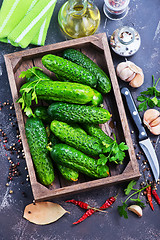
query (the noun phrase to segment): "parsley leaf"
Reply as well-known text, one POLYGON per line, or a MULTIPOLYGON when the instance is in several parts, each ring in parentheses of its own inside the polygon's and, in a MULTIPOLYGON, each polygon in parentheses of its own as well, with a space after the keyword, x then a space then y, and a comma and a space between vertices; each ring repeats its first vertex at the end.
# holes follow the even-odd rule
POLYGON ((153 75, 152 77, 153 81, 153 86, 146 89, 148 90, 144 91, 143 91, 140 93, 141 95, 137 97, 137 101, 141 102, 138 107, 138 111, 141 112, 141 111, 145 111, 147 110, 147 106, 151 108, 154 108, 155 106, 160 107, 160 103, 158 98, 157 100, 157 97, 160 97, 160 91, 158 91, 156 87, 157 87, 158 81, 159 83, 160 78, 159 78, 156 83, 153 75))
POLYGON ((136 181, 132 180, 128 185, 126 189, 124 191, 127 196, 131 191, 132 189, 133 191, 133 186, 136 185, 136 181))
POLYGON ((122 206, 118 206, 118 211, 120 216, 122 217, 122 216, 126 219, 128 219, 128 215, 126 210, 127 206, 128 205, 124 202, 122 202, 122 206))

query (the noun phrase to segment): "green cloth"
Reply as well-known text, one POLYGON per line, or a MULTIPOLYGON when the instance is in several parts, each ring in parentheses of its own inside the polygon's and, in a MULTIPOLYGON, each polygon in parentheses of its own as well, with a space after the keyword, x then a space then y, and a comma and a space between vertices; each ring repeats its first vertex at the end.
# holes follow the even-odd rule
POLYGON ((1 24, 0 29, 0 41, 4 42, 8 42, 15 46, 19 46, 25 49, 30 43, 36 45, 44 45, 48 29, 50 22, 57 0, 4 0, 0 12, 0 20, 1 24))

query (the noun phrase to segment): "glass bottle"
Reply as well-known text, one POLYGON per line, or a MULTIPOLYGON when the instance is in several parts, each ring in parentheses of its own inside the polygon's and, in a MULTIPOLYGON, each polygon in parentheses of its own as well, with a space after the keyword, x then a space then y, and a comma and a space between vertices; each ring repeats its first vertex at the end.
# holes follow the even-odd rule
POLYGON ((71 38, 78 38, 91 35, 96 31, 99 25, 100 21, 100 13, 97 7, 92 3, 86 0, 68 0, 67 2, 63 4, 58 14, 58 21, 61 28, 65 34, 71 38))

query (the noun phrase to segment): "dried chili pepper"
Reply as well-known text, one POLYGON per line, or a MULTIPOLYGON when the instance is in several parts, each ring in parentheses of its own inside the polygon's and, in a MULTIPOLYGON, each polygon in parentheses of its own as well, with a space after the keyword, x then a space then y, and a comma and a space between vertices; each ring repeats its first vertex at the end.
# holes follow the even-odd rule
POLYGON ((154 197, 157 203, 160 205, 160 198, 157 193, 155 188, 152 189, 152 194, 154 197))
POLYGON ((65 202, 69 202, 79 206, 84 209, 90 209, 90 206, 86 203, 81 201, 77 201, 73 199, 72 200, 68 200, 65 202))
POLYGON ((151 186, 148 186, 146 189, 147 197, 149 204, 152 210, 154 210, 154 207, 153 206, 151 193, 152 191, 151 190, 151 186))
MULTIPOLYGON (((97 211, 93 209, 88 209, 78 221, 73 223, 73 224, 77 224, 83 221, 88 217, 90 216, 95 212, 97 211)), ((110 197, 110 198, 106 200, 104 204, 99 208, 100 210, 109 208, 115 201, 116 199, 116 197, 110 197)))

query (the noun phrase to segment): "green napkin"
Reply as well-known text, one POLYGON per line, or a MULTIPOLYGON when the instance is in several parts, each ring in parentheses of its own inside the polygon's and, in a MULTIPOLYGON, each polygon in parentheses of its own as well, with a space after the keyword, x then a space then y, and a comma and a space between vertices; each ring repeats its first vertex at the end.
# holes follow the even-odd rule
POLYGON ((0 41, 5 42, 9 42, 15 46, 22 46, 20 47, 25 48, 30 44, 40 45, 44 45, 51 17, 57 0, 4 0, 0 12, 0 20, 1 24, 0 31, 0 41))

